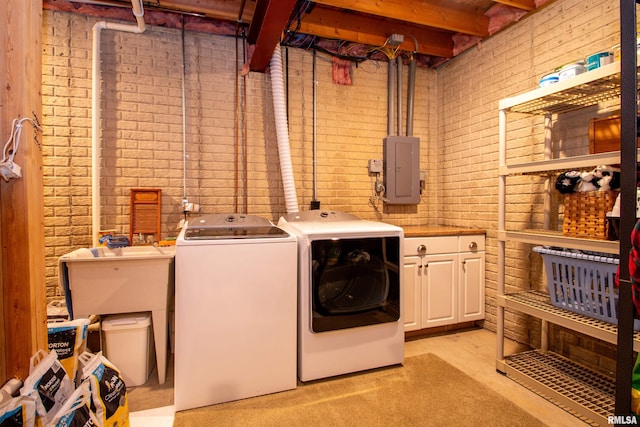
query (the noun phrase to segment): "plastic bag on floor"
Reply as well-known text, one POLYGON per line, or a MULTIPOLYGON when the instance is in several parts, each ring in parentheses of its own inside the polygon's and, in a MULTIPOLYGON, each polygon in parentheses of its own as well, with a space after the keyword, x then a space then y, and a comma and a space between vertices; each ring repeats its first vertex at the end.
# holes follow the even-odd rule
POLYGON ((128 399, 126 386, 118 369, 107 359, 101 353, 93 354, 85 352, 79 356, 82 371, 81 378, 83 382, 88 380, 90 385, 93 407, 101 426, 108 427, 125 427, 129 426, 129 418, 128 399))
POLYGON ((46 427, 97 427, 101 425, 96 415, 90 407, 91 399, 90 383, 86 381, 79 386, 60 409, 52 418, 46 427))
POLYGON ((48 346, 50 351, 55 350, 61 363, 65 369, 70 379, 75 382, 78 364, 77 360, 78 356, 84 352, 86 348, 87 331, 89 323, 89 319, 76 319, 72 321, 59 321, 47 323, 48 335, 48 346))
POLYGON ((0 427, 32 427, 35 425, 36 409, 36 405, 35 401, 32 397, 24 396, 17 397, 12 397, 5 403, 0 404, 0 427))
POLYGON ((20 392, 21 396, 30 396, 35 400, 36 408, 36 426, 41 422, 44 426, 49 422, 51 418, 62 406, 68 398, 74 392, 74 387, 64 368, 58 359, 56 351, 52 351, 47 354, 44 350, 39 350, 30 360, 30 372, 20 392))

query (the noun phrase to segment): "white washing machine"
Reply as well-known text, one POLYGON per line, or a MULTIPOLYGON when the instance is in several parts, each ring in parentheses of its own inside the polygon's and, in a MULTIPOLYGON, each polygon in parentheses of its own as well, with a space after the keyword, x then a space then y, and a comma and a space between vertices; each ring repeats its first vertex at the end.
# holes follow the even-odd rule
POLYGON ((402 363, 404 359, 404 329, 400 304, 402 300, 402 285, 403 230, 395 226, 379 222, 363 220, 353 215, 334 211, 313 210, 285 215, 277 225, 298 237, 298 284, 299 288, 298 317, 298 376, 301 382, 402 363))
POLYGON ((175 360, 174 403, 177 411, 292 389, 297 385, 296 364, 297 247, 295 236, 273 225, 269 220, 255 216, 236 214, 214 214, 190 220, 182 230, 176 242, 175 323, 175 360))

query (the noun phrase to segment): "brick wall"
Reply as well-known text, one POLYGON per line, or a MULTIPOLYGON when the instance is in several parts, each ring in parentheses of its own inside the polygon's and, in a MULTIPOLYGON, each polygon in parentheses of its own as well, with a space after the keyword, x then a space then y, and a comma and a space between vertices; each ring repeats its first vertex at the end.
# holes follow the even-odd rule
MULTIPOLYGON (((364 218, 380 220, 400 225, 431 224, 479 227, 487 230, 487 328, 495 330, 496 258, 498 135, 498 100, 535 88, 541 76, 561 65, 617 44, 619 27, 617 4, 604 0, 560 0, 457 57, 438 70, 418 69, 415 103, 414 136, 421 138, 421 168, 428 172, 427 190, 418 205, 390 206, 370 202, 373 181, 366 169, 368 159, 382 159, 382 140, 386 135, 387 64, 367 61, 352 67, 352 87, 333 84, 329 56, 317 54, 317 197, 322 206, 354 213, 364 218)), ((144 34, 121 33, 108 30, 102 32, 102 227, 129 234, 129 189, 136 187, 162 188, 162 237, 176 236, 183 195, 201 206, 202 213, 245 211, 275 220, 286 211, 281 181, 269 74, 251 73, 237 82, 236 42, 233 38, 185 32, 185 137, 183 145, 182 78, 182 33, 178 30, 150 26, 144 34)), ((43 100, 47 274, 48 296, 57 295, 57 258, 70 250, 91 245, 91 52, 93 17, 45 10, 43 30, 43 100)), ((292 160, 300 209, 307 209, 313 196, 313 54, 290 48, 283 56, 287 67, 289 122, 292 160)), ((509 180, 510 227, 528 228, 542 223, 541 178, 522 177, 509 180)), ((618 108, 614 103, 574 114, 550 130, 556 151, 563 156, 588 150, 587 124, 590 117, 607 114, 618 108)), ((510 158, 541 159, 545 124, 541 118, 526 118, 510 123, 510 158)), ((539 260, 530 255, 529 245, 507 244, 507 286, 509 290, 540 286, 539 260)), ((507 313, 507 336, 526 342, 539 342, 538 322, 516 313, 507 313)))
MULTIPOLYGON (((610 48, 619 42, 619 17, 616 2, 591 0, 582 2, 558 1, 464 53, 438 70, 439 107, 438 124, 439 158, 443 166, 440 184, 442 205, 438 215, 443 223, 454 225, 474 225, 488 229, 486 266, 487 316, 485 327, 496 330, 497 246, 496 240, 498 185, 498 101, 536 88, 541 77, 561 65, 583 58, 592 53, 610 48)), ((542 196, 544 178, 525 176, 507 178, 507 228, 513 230, 543 227, 542 196)), ((619 107, 615 102, 599 106, 566 115, 549 129, 555 155, 560 157, 588 153, 588 118, 610 114, 619 107)), ((508 122, 508 159, 522 161, 543 159, 545 130, 543 117, 515 117, 510 114, 508 122)), ((530 254, 530 245, 506 243, 506 291, 541 287, 541 269, 539 256, 530 254)), ((556 329, 550 346, 589 365, 598 365, 609 372, 611 366, 611 351, 602 352, 603 344, 567 331, 559 334, 556 329), (601 352, 603 357, 585 357, 584 347, 589 352, 601 352), (574 337, 568 341, 561 339, 567 336, 574 337)), ((539 321, 508 310, 505 317, 506 336, 537 345, 540 339, 539 321)), ((555 227, 562 226, 562 221, 552 217, 555 227)), ((556 209, 559 197, 554 193, 556 209)))
MULTIPOLYGON (((236 39, 193 32, 184 33, 185 59, 185 137, 183 142, 182 71, 182 33, 178 30, 148 26, 146 33, 138 34, 102 30, 102 64, 101 195, 102 211, 101 228, 129 234, 129 199, 131 187, 162 188, 162 237, 176 236, 183 196, 200 205, 201 213, 246 212, 276 220, 286 211, 278 154, 269 74, 251 73, 235 82, 242 61, 236 62, 236 39)), ((92 27, 98 20, 82 15, 45 11, 43 30, 43 88, 46 207, 47 281, 49 297, 58 294, 56 258, 77 248, 91 246, 91 65, 92 27)), ((362 217, 400 224, 436 223, 436 192, 431 189, 417 206, 390 206, 370 203, 373 181, 367 172, 367 159, 382 159, 382 141, 386 134, 387 63, 368 61, 352 67, 352 87, 333 84, 330 57, 318 53, 316 63, 317 85, 317 198, 323 207, 352 212, 362 217)), ((295 48, 282 55, 287 69, 290 140, 295 182, 300 209, 307 209, 313 197, 313 109, 312 54, 295 48)), ((435 141, 436 117, 436 71, 418 69, 416 89, 414 135, 422 139, 421 166, 435 178, 436 153, 430 141, 435 141)), ((238 56, 242 58, 243 46, 238 42, 238 56)), ((405 66, 403 80, 406 92, 407 70, 405 66)))

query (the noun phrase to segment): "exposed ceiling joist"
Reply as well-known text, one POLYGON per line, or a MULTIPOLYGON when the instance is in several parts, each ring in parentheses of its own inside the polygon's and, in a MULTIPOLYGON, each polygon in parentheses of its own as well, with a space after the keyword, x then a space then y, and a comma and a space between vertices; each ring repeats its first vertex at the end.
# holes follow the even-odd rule
POLYGON ((253 54, 249 61, 251 71, 265 71, 273 54, 274 49, 280 40, 283 32, 294 9, 297 0, 257 0, 255 10, 255 16, 249 28, 248 42, 256 46, 253 54))
POLYGON ((483 11, 459 6, 452 2, 445 5, 443 1, 403 0, 375 1, 366 0, 317 0, 313 3, 350 10, 372 15, 410 23, 483 37, 488 36, 488 18, 484 16, 483 11))
POLYGON ((536 5, 534 0, 493 0, 497 3, 503 4, 528 11, 536 10, 536 5))
POLYGON ((251 22, 253 17, 253 5, 256 1, 247 1, 244 7, 238 0, 152 0, 150 1, 144 1, 145 5, 150 5, 163 8, 202 14, 203 15, 212 18, 230 21, 238 21, 239 15, 242 14, 241 19, 244 22, 251 22))
MULTIPOLYGON (((277 43, 281 41, 287 45, 306 49, 326 47, 329 42, 341 47, 345 41, 356 44, 359 52, 369 52, 382 47, 390 34, 404 35, 404 42, 398 48, 400 52, 417 52, 419 65, 430 67, 436 67, 508 26, 554 2, 555 0, 169 0, 143 0, 149 24, 233 36, 238 36, 238 27, 249 25, 249 67, 253 71, 265 71, 277 43)), ((131 0, 43 0, 43 8, 93 15, 108 19, 133 20, 132 14, 123 11, 131 8, 131 0), (120 9, 117 15, 113 9, 120 9)), ((362 60, 361 56, 351 59, 362 60)))
POLYGON ((318 6, 300 22, 300 27, 295 29, 301 33, 311 34, 323 38, 343 40, 373 46, 381 46, 385 43, 388 36, 392 34, 401 34, 405 36, 404 42, 399 46, 400 50, 411 52, 416 51, 416 41, 418 53, 449 58, 453 56, 453 45, 450 34, 443 32, 400 22, 384 21, 371 16, 359 15, 343 11, 338 11, 318 6))

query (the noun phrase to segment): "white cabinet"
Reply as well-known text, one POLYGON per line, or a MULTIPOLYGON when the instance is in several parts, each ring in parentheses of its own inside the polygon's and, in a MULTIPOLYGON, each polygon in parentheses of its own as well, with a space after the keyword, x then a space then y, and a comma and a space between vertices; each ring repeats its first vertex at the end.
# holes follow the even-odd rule
POLYGON ((403 301, 402 310, 403 314, 405 331, 421 330, 422 320, 422 275, 423 261, 422 257, 414 256, 405 256, 403 264, 404 271, 403 278, 403 301))
POLYGON ((458 236, 416 237, 404 238, 404 312, 405 332, 483 319, 484 315, 484 235, 458 236))
POLYGON ((459 311, 458 322, 464 322, 485 319, 485 259, 484 236, 471 235, 471 236, 459 236, 459 294, 458 298, 459 304, 459 311))

